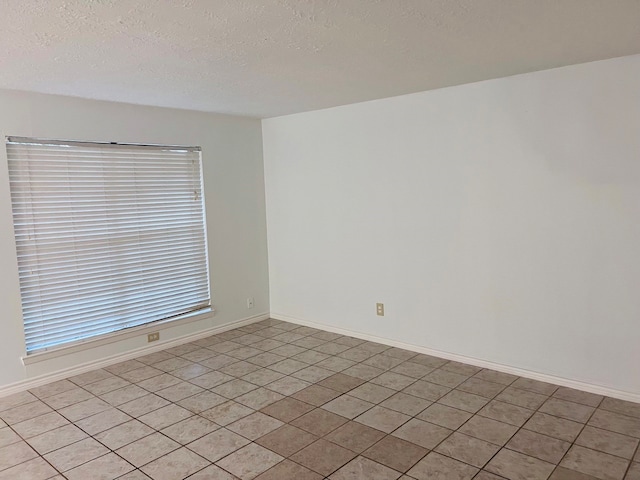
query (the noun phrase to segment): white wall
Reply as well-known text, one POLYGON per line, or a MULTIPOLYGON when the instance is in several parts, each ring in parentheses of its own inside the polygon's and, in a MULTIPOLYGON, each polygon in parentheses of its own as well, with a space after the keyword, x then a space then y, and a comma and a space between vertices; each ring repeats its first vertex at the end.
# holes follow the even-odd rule
MULTIPOLYGON (((162 330, 160 339, 167 340, 269 311, 268 276, 261 132, 260 120, 246 118, 121 104, 0 90, 0 138, 11 135, 66 139, 192 145, 200 145, 202 149, 207 217, 212 294, 216 314, 211 318, 162 330), (246 309, 246 299, 249 295, 255 298, 255 307, 251 310, 246 309)), ((146 345, 146 335, 133 338, 24 367, 20 359, 25 351, 22 325, 18 275, 13 232, 5 146, 0 146, 0 306, 0 386, 113 355, 146 345)))
POLYGON ((263 120, 271 301, 272 314, 301 319, 640 395, 640 56, 633 56, 295 115, 263 120), (386 317, 375 316, 375 302, 385 302, 386 317))

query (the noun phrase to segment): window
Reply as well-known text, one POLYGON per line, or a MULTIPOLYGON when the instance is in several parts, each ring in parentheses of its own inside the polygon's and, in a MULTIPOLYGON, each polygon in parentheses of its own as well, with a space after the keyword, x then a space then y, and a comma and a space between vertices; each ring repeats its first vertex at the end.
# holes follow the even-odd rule
POLYGON ((194 147, 153 146, 71 142, 9 137, 7 143, 9 170, 27 354, 77 342, 104 334, 157 321, 171 319, 210 308, 210 297, 200 148, 194 147))

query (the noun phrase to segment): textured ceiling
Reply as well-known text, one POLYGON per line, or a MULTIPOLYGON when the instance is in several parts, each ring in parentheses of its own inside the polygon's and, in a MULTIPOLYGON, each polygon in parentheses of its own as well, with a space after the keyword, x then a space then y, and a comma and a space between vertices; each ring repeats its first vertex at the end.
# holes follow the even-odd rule
POLYGON ((595 60, 640 53, 640 0, 6 0, 0 0, 0 87, 125 102, 267 117, 333 106, 595 60))

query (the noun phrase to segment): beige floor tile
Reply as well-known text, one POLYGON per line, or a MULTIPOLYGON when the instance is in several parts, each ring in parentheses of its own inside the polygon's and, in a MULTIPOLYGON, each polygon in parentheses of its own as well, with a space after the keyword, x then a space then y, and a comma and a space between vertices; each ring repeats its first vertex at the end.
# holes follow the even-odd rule
POLYGON ((430 406, 417 416, 417 418, 452 430, 456 430, 472 417, 471 413, 436 403, 430 406))
POLYGON ((215 465, 211 465, 189 477, 189 480, 237 480, 237 477, 234 476, 220 468, 215 465))
POLYGON ((19 464, 31 459, 38 457, 38 455, 25 441, 21 441, 0 448, 0 470, 3 470, 19 464))
POLYGON ((261 409, 262 412, 283 422, 287 423, 314 409, 312 405, 295 399, 290 397, 285 397, 278 401, 270 404, 267 406, 261 409))
POLYGON ((77 467, 64 473, 68 480, 109 480, 119 478, 123 475, 135 470, 133 466, 113 453, 102 456, 77 467))
POLYGON ((250 391, 254 390, 259 387, 255 385, 240 379, 235 379, 217 386, 211 390, 213 392, 224 397, 229 399, 233 399, 250 391))
POLYGON ((286 397, 282 394, 260 387, 245 394, 235 398, 235 401, 255 410, 259 410, 286 397))
POLYGON ((566 441, 573 442, 583 428, 582 424, 568 420, 538 412, 537 411, 522 428, 534 431, 546 435, 566 441))
POLYGON ((135 384, 132 384, 122 388, 100 395, 100 398, 113 406, 118 406, 149 394, 147 391, 135 384))
POLYGON ((64 408, 58 411, 61 414, 69 420, 74 422, 112 408, 108 403, 98 398, 91 398, 93 399, 86 400, 64 408))
POLYGON ((354 452, 322 439, 320 439, 306 447, 292 456, 291 460, 304 466, 324 476, 328 476, 348 462, 356 456, 354 452))
POLYGON ((522 429, 507 443, 506 448, 555 464, 559 463, 568 450, 571 444, 567 442, 531 431, 522 429))
POLYGON ((322 408, 331 412, 349 419, 352 419, 365 412, 374 406, 374 404, 354 397, 348 394, 345 394, 323 405, 322 408))
POLYGON ((478 469, 448 457, 439 454, 435 452, 431 452, 411 469, 409 470, 408 475, 416 479, 421 480, 469 480, 474 477, 478 469))
POLYGON ((135 466, 140 467, 180 447, 178 443, 159 433, 154 434, 144 437, 117 450, 116 453, 135 466))
POLYGON ((481 368, 466 364, 454 361, 445 362, 444 364, 440 365, 442 369, 454 372, 462 375, 471 376, 476 374, 482 370, 481 368))
POLYGON ((27 442, 41 455, 45 455, 45 454, 79 441, 88 437, 88 435, 77 427, 75 425, 69 424, 28 439, 27 442))
POLYGON ((162 374, 136 383, 137 385, 151 392, 156 392, 181 382, 178 378, 166 373, 162 374))
POLYGON ((390 372, 398 373, 415 379, 419 379, 423 377, 434 370, 435 368, 422 365, 415 363, 411 361, 406 361, 390 370, 390 372))
POLYGON ((317 407, 321 406, 342 394, 332 389, 320 386, 321 385, 312 385, 292 395, 292 398, 308 403, 317 407))
POLYGON ((109 450, 92 438, 88 438, 69 445, 45 455, 43 457, 59 471, 64 473, 69 470, 103 455, 107 454, 109 450))
POLYGON ((313 350, 309 350, 304 352, 303 352, 293 356, 292 358, 299 361, 302 361, 311 365, 317 364, 323 360, 330 358, 334 354, 328 354, 313 350))
POLYGON ((357 453, 361 453, 373 445, 386 435, 381 431, 356 422, 347 422, 347 423, 328 434, 323 438, 357 453))
POLYGON ((211 462, 215 462, 246 445, 250 443, 247 439, 226 429, 222 428, 211 433, 187 445, 188 448, 211 462))
POLYGON ((348 419, 325 410, 321 408, 319 408, 303 415, 291 422, 291 425, 295 426, 318 436, 323 436, 334 430, 348 421, 348 419))
POLYGON ((68 424, 70 422, 57 412, 52 412, 12 425, 12 428, 21 436, 26 439, 68 424))
POLYGON ((497 452, 500 447, 482 440, 455 432, 437 446, 435 451, 439 453, 477 467, 482 468, 497 452))
POLYGON ((349 391, 349 395, 375 404, 379 403, 388 398, 396 393, 395 390, 371 383, 367 382, 349 391))
POLYGON ((369 426, 387 433, 391 432, 409 420, 411 417, 402 413, 379 406, 376 406, 355 418, 355 421, 369 426))
POLYGON ((479 416, 474 416, 465 423, 459 430, 459 432, 499 445, 503 445, 517 432, 518 427, 491 419, 479 416))
POLYGON ((488 369, 484 369, 474 375, 474 377, 483 380, 508 386, 519 378, 515 375, 509 374, 488 369))
POLYGON ((475 376, 470 378, 458 386, 457 389, 468 393, 472 393, 487 398, 493 398, 506 388, 505 385, 486 381, 475 376))
POLYGON ((273 370, 279 373, 286 375, 290 375, 308 366, 306 363, 288 358, 276 363, 269 366, 269 369, 273 370))
POLYGON ((241 379, 253 384, 260 386, 266 385, 282 378, 286 375, 272 370, 266 369, 262 369, 243 376, 241 379))
POLYGON ((141 382, 164 373, 162 371, 149 366, 145 366, 140 368, 124 372, 118 375, 131 383, 136 383, 141 382))
POLYGON ((358 478, 373 480, 395 480, 400 477, 400 473, 364 457, 360 456, 348 463, 330 476, 329 480, 350 480, 358 478))
POLYGON ((433 403, 431 401, 402 392, 399 392, 380 403, 380 406, 412 416, 416 415, 433 403))
POLYGON ((175 404, 171 404, 139 417, 138 420, 157 430, 163 429, 168 426, 188 418, 193 415, 190 411, 175 404))
POLYGON ((332 376, 325 379, 318 383, 319 386, 326 387, 341 393, 345 393, 351 390, 365 382, 361 378, 354 377, 344 373, 337 373, 332 376))
POLYGON ((234 377, 241 377, 243 376, 261 369, 260 366, 243 360, 226 366, 220 369, 219 371, 225 374, 230 375, 234 377))
POLYGON ((479 411, 478 415, 520 427, 534 414, 534 411, 521 407, 507 403, 495 400, 492 400, 479 411))
POLYGON ((202 416, 220 425, 225 426, 239 419, 251 414, 254 410, 250 408, 233 401, 227 401, 227 402, 214 407, 201 413, 202 416))
POLYGON ((526 390, 545 395, 552 395, 558 388, 558 386, 551 384, 530 379, 523 378, 519 378, 510 386, 524 390, 526 390))
POLYGON ((431 401, 437 401, 451 391, 451 388, 420 380, 419 380, 403 390, 404 393, 431 401))
POLYGON ((128 444, 154 433, 153 429, 137 420, 132 420, 130 421, 98 434, 94 437, 99 441, 114 451, 128 444))
POLYGON ((131 385, 129 382, 119 377, 114 376, 101 380, 97 382, 86 385, 82 388, 97 396, 131 385))
POLYGON ((451 430, 426 422, 414 418, 395 431, 392 435, 428 449, 432 449, 451 434, 451 430))
POLYGON ((250 480, 269 469, 284 459, 281 456, 256 444, 253 443, 242 448, 221 460, 217 462, 217 465, 237 476, 242 480, 250 480))
POLYGON ((438 403, 462 410, 472 413, 476 413, 485 405, 489 402, 489 399, 474 394, 463 392, 458 390, 454 390, 449 393, 438 400, 438 403))
POLYGON ((278 428, 283 425, 283 422, 259 412, 254 412, 254 413, 236 421, 236 422, 229 424, 226 428, 250 440, 255 440, 278 428))
POLYGON ((0 412, 3 412, 7 410, 27 403, 31 403, 39 399, 27 391, 22 392, 6 396, 7 397, 0 398, 0 412))
POLYGON ((352 377, 357 378, 363 381, 369 381, 375 378, 384 373, 384 370, 373 366, 360 363, 358 363, 342 371, 343 374, 348 375, 352 377))
POLYGON ((284 457, 289 457, 303 448, 316 441, 318 437, 298 428, 288 425, 285 425, 275 430, 256 440, 256 443, 275 452, 284 457))
POLYGON ((212 371, 203 375, 190 379, 189 382, 206 389, 210 389, 226 383, 235 379, 230 375, 224 374, 218 371, 212 371))
POLYGON ((490 472, 495 473, 511 480, 546 480, 555 468, 555 465, 543 461, 523 454, 506 449, 502 449, 489 463, 484 469, 490 472))
POLYGON ((592 426, 635 437, 640 439, 640 419, 621 414, 600 409, 598 409, 593 415, 589 421, 588 424, 592 426))
POLYGON ((582 423, 586 423, 596 408, 567 401, 552 397, 548 400, 540 407, 539 411, 545 413, 563 418, 582 423))
POLYGON ((256 480, 285 480, 289 479, 294 480, 322 480, 322 476, 300 465, 288 460, 285 460, 256 477, 256 480))
POLYGON ((195 453, 185 448, 180 448, 151 462, 140 469, 154 480, 182 480, 210 465, 210 462, 201 457, 195 453))
POLYGON ((362 455, 384 465, 401 472, 405 472, 408 470, 427 454, 428 450, 411 442, 392 436, 386 436, 381 440, 364 452, 362 455))
POLYGON ((97 369, 75 376, 69 378, 69 380, 77 385, 81 386, 96 382, 114 376, 111 373, 103 369, 97 369))
POLYGON ((601 452, 574 445, 569 451, 560 464, 560 466, 583 473, 590 475, 602 480, 623 480, 630 461, 601 452))
POLYGON ((95 435, 101 432, 109 429, 133 419, 130 416, 116 409, 109 409, 92 416, 83 419, 76 422, 75 424, 90 435, 95 435))
POLYGON ((626 415, 637 418, 640 418, 640 404, 632 402, 611 398, 607 397, 602 401, 601 408, 618 413, 626 415))
POLYGON ((227 399, 214 393, 207 391, 203 392, 177 402, 178 405, 196 414, 200 413, 204 411, 227 402, 227 399))
POLYGON ((629 468, 629 469, 625 478, 625 480, 640 480, 640 463, 633 462, 629 468))
POLYGON ((30 389, 29 392, 41 399, 62 393, 66 391, 72 390, 78 388, 75 384, 65 379, 30 389))
POLYGON ((26 404, 20 405, 4 411, 0 412, 0 418, 9 425, 13 425, 54 411, 49 406, 41 401, 36 401, 26 404))
POLYGON ((561 467, 557 467, 549 478, 549 480, 599 480, 596 477, 572 470, 561 467))
POLYGON ((195 363, 178 369, 171 372, 172 375, 183 380, 187 381, 205 374, 211 371, 208 367, 195 363))
POLYGON ((468 379, 468 376, 459 374, 445 370, 441 369, 437 369, 426 375, 422 379, 429 382, 451 388, 454 388, 461 384, 468 379))
POLYGON ((205 418, 198 416, 194 416, 189 418, 161 430, 162 433, 177 442, 184 445, 192 442, 220 428, 217 424, 205 418))
POLYGON ((372 383, 388 388, 398 391, 403 389, 407 387, 416 381, 414 378, 391 371, 388 371, 371 380, 371 384, 372 383))
POLYGON ((20 436, 15 433, 12 429, 8 427, 3 427, 5 428, 0 428, 0 448, 20 441, 22 440, 20 436))
POLYGON ((497 400, 533 410, 539 408, 548 398, 547 396, 525 390, 514 388, 510 386, 501 392, 496 398, 497 400))
POLYGON ((583 430, 575 442, 578 445, 614 455, 630 460, 632 459, 638 445, 639 441, 638 439, 609 431, 587 426, 583 430))
MULTIPOLYGON (((56 476, 57 471, 42 458, 38 457, 7 469, 0 472, 0 480, 46 480, 56 476)), ((62 476, 58 478, 62 480, 62 476)))
POLYGON ((203 392, 203 388, 188 382, 182 382, 160 390, 156 392, 157 395, 172 402, 179 402, 179 401, 203 392))
POLYGON ((282 395, 288 396, 293 394, 311 385, 311 383, 306 381, 302 380, 289 376, 286 376, 282 378, 265 386, 268 389, 276 392, 282 395))
POLYGON ((565 387, 559 387, 552 396, 560 399, 585 405, 593 407, 597 407, 602 401, 604 397, 600 395, 581 391, 565 387))

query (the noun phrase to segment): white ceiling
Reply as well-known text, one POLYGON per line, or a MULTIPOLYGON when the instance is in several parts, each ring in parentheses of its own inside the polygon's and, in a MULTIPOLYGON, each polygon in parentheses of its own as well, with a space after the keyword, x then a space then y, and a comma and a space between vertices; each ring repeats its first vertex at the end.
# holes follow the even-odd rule
POLYGON ((640 0, 0 0, 0 87, 125 102, 266 117, 299 112, 619 56, 640 53, 640 0))

